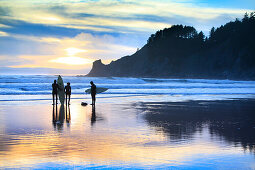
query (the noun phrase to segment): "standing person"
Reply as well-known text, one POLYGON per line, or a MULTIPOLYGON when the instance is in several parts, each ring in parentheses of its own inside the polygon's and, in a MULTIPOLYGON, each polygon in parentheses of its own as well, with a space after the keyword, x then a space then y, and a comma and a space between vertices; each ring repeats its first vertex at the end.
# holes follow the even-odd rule
POLYGON ((93 81, 90 82, 91 86, 91 93, 92 101, 92 105, 95 106, 96 96, 95 98, 96 94, 96 86, 93 82, 93 81))
POLYGON ((57 105, 57 101, 58 89, 59 88, 57 82, 56 84, 56 80, 54 80, 54 83, 52 85, 52 91, 53 103, 54 106, 54 97, 56 97, 56 102, 55 102, 57 105))
POLYGON ((68 105, 70 105, 70 101, 71 91, 70 81, 69 83, 68 81, 67 86, 65 86, 66 102, 67 104, 67 96, 69 100, 68 101, 68 105))

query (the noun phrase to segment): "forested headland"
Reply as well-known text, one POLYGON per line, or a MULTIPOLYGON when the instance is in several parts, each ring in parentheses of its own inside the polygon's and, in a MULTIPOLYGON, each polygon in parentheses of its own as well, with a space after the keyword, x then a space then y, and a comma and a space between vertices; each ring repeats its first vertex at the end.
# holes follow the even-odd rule
POLYGON ((132 55, 123 57, 106 65, 99 60, 95 61, 91 70, 87 76, 101 76, 105 77, 109 76, 124 77, 158 77, 181 78, 201 78, 234 79, 255 79, 255 13, 253 12, 249 14, 246 13, 242 19, 229 22, 217 28, 212 28, 209 35, 206 38, 202 31, 198 32, 193 26, 173 25, 172 27, 157 31, 157 32, 149 37, 147 43, 142 48, 132 55))

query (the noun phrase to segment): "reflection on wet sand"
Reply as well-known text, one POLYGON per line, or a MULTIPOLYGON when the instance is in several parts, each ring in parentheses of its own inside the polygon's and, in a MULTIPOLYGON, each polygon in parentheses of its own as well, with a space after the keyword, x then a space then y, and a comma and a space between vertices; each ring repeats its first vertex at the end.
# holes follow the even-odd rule
MULTIPOLYGON (((55 166, 59 169, 64 169, 66 165, 70 165, 72 169, 76 166, 81 168, 85 168, 91 166, 96 168, 105 165, 109 167, 115 166, 145 169, 152 167, 152 169, 160 168, 165 169, 170 166, 177 168, 185 166, 194 167, 194 165, 212 168, 212 161, 226 163, 226 166, 221 164, 216 169, 220 167, 235 168, 245 167, 253 169, 254 157, 243 153, 242 147, 238 146, 234 147, 229 147, 229 143, 224 139, 219 138, 220 144, 211 139, 212 136, 221 137, 221 133, 212 132, 208 124, 218 122, 220 118, 214 119, 207 114, 196 114, 197 110, 191 113, 189 107, 196 108, 196 104, 187 105, 183 104, 176 104, 175 113, 172 109, 167 108, 174 104, 164 104, 156 105, 152 103, 145 103, 139 108, 135 108, 130 105, 125 104, 121 105, 111 104, 98 104, 96 108, 88 107, 82 107, 78 104, 72 103, 72 107, 67 107, 66 112, 63 112, 60 105, 59 111, 59 115, 54 108, 51 115, 51 106, 45 105, 32 105, 28 107, 24 106, 17 107, 19 112, 11 107, 5 107, 6 114, 0 119, 0 123, 5 127, 0 136, 0 168, 40 168, 40 164, 45 170, 47 165, 55 166), (60 122, 65 125, 63 118, 60 119, 62 112, 67 115, 61 116, 70 121, 72 111, 72 126, 69 128, 62 128, 61 133, 57 130, 60 122), (12 123, 8 124, 11 120, 12 115, 16 116, 12 123), (38 110, 36 116, 32 111, 36 109, 38 110), (52 122, 55 122, 55 128, 52 128, 52 122), (168 116, 173 112, 176 116, 168 116), (167 109, 166 113, 161 109, 167 109), (29 119, 23 119, 26 115, 29 119), (145 114, 140 114, 145 110, 145 114), (184 112, 176 112, 181 110, 184 112), (103 119, 106 121, 98 121, 103 119)), ((209 106, 205 104, 201 104, 203 109, 207 110, 209 106)))
POLYGON ((71 105, 66 105, 66 122, 69 123, 70 123, 71 119, 70 106, 71 105))
POLYGON ((147 113, 143 116, 149 125, 158 131, 163 131, 170 138, 170 142, 176 142, 185 140, 189 141, 193 140, 196 133, 201 133, 206 128, 208 127, 211 138, 216 138, 216 140, 224 140, 234 146, 242 146, 244 150, 248 150, 251 152, 255 153, 255 117, 254 113, 255 113, 254 101, 249 101, 245 100, 241 101, 240 100, 236 101, 219 101, 211 102, 199 101, 187 102, 165 103, 143 103, 139 108, 147 113))
POLYGON ((96 123, 96 122, 100 121, 100 122, 104 120, 105 120, 103 116, 102 115, 102 114, 96 112, 96 106, 92 106, 91 109, 91 127, 95 125, 96 123))
POLYGON ((66 108, 61 104, 59 108, 59 112, 56 110, 58 110, 58 106, 57 105, 53 105, 52 114, 52 120, 54 128, 56 128, 61 131, 63 129, 64 121, 65 119, 68 127, 70 126, 71 115, 70 110, 70 105, 66 105, 65 104, 66 108))
POLYGON ((96 121, 96 111, 94 110, 96 110, 95 106, 92 106, 92 110, 91 119, 91 126, 93 126, 93 125, 96 121))
POLYGON ((52 122, 54 126, 56 125, 57 117, 58 117, 57 108, 55 105, 52 105, 53 109, 52 107, 52 122))

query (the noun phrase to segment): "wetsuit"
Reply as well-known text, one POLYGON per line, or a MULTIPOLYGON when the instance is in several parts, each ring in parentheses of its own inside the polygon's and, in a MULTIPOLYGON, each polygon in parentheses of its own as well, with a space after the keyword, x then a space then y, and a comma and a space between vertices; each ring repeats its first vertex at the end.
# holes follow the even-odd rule
POLYGON ((68 102, 70 105, 70 99, 71 91, 71 87, 72 86, 69 85, 65 86, 66 100, 67 103, 67 97, 69 97, 69 102, 68 102))
POLYGON ((54 96, 56 99, 56 103, 57 105, 57 100, 58 88, 59 88, 58 84, 54 83, 52 85, 52 91, 53 103, 54 105, 54 96))
POLYGON ((92 105, 95 105, 96 97, 95 98, 96 94, 96 86, 97 85, 93 84, 91 86, 91 93, 92 101, 92 105))

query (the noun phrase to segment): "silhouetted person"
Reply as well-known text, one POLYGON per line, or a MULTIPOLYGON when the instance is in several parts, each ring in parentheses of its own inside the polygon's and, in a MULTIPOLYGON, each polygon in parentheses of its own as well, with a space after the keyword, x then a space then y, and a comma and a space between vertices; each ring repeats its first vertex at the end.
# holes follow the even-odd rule
POLYGON ((95 105, 96 97, 95 98, 96 94, 96 86, 93 82, 93 81, 90 82, 91 86, 91 93, 92 101, 92 105, 95 105))
POLYGON ((54 98, 56 98, 56 102, 55 102, 57 105, 57 101, 58 89, 59 87, 57 83, 56 84, 56 80, 54 80, 54 83, 52 85, 52 91, 53 103, 54 106, 54 98))
POLYGON ((68 81, 67 86, 66 85, 64 91, 65 89, 66 98, 66 105, 67 103, 67 97, 68 99, 68 103, 70 106, 70 102, 71 90, 70 81, 69 83, 68 81))

